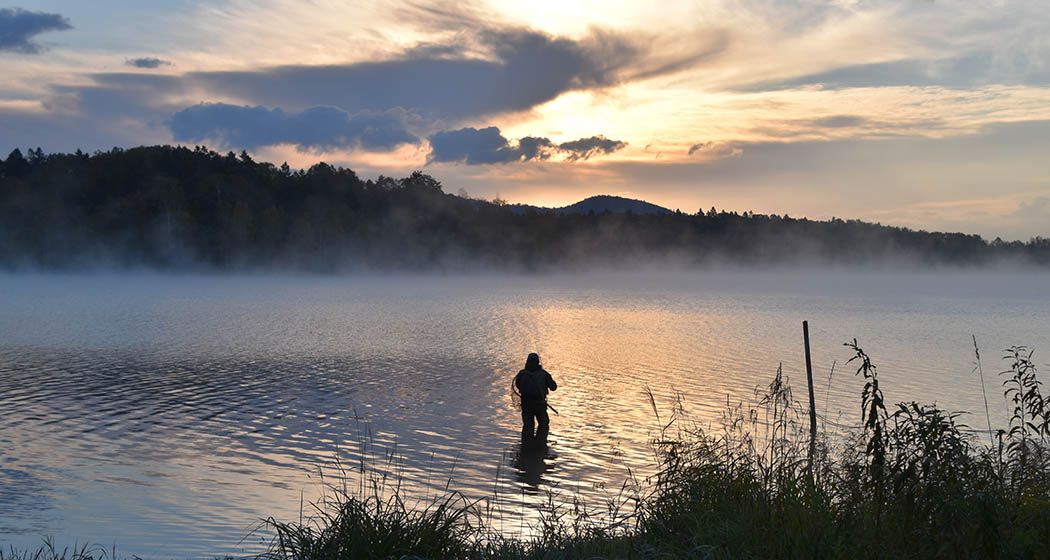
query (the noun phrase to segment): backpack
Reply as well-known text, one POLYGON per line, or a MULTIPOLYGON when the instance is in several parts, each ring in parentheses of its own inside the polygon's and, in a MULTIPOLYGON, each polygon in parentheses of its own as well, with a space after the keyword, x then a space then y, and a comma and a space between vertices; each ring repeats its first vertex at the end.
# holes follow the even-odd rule
POLYGON ((523 398, 530 399, 540 399, 545 398, 547 391, 547 387, 546 378, 548 374, 545 370, 540 369, 534 371, 522 370, 520 374, 520 391, 523 398))

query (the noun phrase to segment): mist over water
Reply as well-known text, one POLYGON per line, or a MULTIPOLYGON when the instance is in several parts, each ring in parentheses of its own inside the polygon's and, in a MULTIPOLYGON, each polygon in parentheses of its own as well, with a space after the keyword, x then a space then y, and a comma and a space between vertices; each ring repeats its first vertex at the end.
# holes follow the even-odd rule
POLYGON ((331 477, 339 460, 350 473, 366 454, 374 467, 402 476, 412 495, 434 495, 448 486, 470 497, 494 496, 497 526, 508 533, 524 531, 547 490, 597 501, 623 484, 629 468, 642 477, 654 469, 648 441, 658 427, 644 390, 650 387, 660 407, 670 407, 677 394, 700 421, 716 421, 724 403, 753 400, 755 387, 768 384, 781 361, 800 398, 805 386, 800 321, 810 320, 818 408, 838 424, 858 424, 861 381, 853 377, 843 342, 856 337, 878 365, 887 401, 935 401, 944 408, 975 412, 962 420, 973 427, 983 426, 983 399, 973 364, 972 334, 981 346, 993 422, 1003 424, 1007 413, 997 378, 1001 349, 1013 344, 1033 345, 1038 366, 1050 361, 1050 301, 1046 297, 1047 273, 1027 271, 875 272, 743 270, 564 275, 374 276, 10 275, 0 277, 0 544, 32 548, 50 534, 60 542, 116 543, 119 552, 147 557, 201 557, 259 551, 261 535, 239 542, 261 518, 296 519, 301 504, 320 495, 320 471, 331 477), (525 466, 517 456, 519 422, 510 391, 511 380, 530 351, 537 351, 561 387, 550 399, 561 415, 552 417, 550 455, 525 466), (836 360, 836 372, 829 389, 826 374, 836 360))

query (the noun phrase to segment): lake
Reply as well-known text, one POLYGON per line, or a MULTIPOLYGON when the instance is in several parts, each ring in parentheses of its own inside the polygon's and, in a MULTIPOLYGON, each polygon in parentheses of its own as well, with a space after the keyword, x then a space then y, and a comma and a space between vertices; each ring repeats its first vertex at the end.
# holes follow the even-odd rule
POLYGON ((250 534, 264 517, 295 521, 331 480, 357 476, 361 465, 400 481, 409 494, 425 499, 453 489, 471 498, 488 497, 493 524, 504 532, 525 535, 538 507, 553 491, 556 501, 576 496, 597 504, 620 489, 630 474, 642 479, 655 468, 650 442, 677 398, 699 422, 716 422, 726 402, 753 401, 756 387, 769 384, 781 362, 800 400, 806 393, 801 321, 810 321, 818 409, 838 426, 859 424, 861 380, 853 375, 845 342, 856 337, 878 366, 887 401, 934 401, 948 409, 974 412, 961 420, 977 429, 986 423, 971 335, 979 341, 993 424, 1002 425, 1008 414, 998 379, 1003 348, 1017 343, 1033 346, 1037 365, 1050 363, 1050 275, 1044 272, 976 271, 890 272, 739 270, 526 276, 254 276, 114 274, 0 276, 0 545, 34 549, 46 535, 60 544, 94 543, 146 558, 184 558, 257 553, 265 544, 265 533, 250 534), (537 351, 561 387, 549 399, 554 407, 549 448, 540 456, 522 457, 511 381, 529 352, 537 351), (647 388, 664 417, 653 412, 647 388))

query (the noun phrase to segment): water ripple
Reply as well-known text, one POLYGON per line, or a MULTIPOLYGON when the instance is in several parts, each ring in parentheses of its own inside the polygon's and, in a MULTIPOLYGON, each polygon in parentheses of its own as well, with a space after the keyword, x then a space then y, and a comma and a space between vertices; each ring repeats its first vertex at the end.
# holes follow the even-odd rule
MULTIPOLYGON (((755 388, 769 383, 779 363, 804 394, 800 321, 811 320, 819 406, 843 423, 856 420, 860 382, 849 370, 842 342, 857 335, 880 366, 887 399, 935 400, 950 409, 983 410, 979 385, 972 373, 971 332, 987 345, 986 372, 998 371, 993 349, 1016 343, 1050 343, 1050 304, 1020 291, 985 297, 972 285, 956 298, 919 285, 906 293, 872 287, 877 296, 860 298, 812 289, 783 289, 775 278, 769 287, 744 274, 715 286, 704 276, 647 284, 645 289, 611 279, 600 285, 577 279, 437 279, 0 277, 0 368, 0 545, 35 546, 45 534, 66 542, 117 543, 120 551, 147 557, 206 557, 257 552, 265 535, 239 541, 263 517, 297 519, 301 497, 317 498, 327 482, 359 483, 362 468, 395 475, 413 496, 433 496, 449 488, 489 502, 495 524, 510 533, 526 531, 549 490, 599 503, 622 486, 630 471, 642 478, 654 470, 649 441, 679 398, 700 423, 716 422, 725 403, 752 400, 755 388), (550 448, 532 454, 520 448, 510 383, 527 351, 539 351, 559 382, 550 448), (833 361, 839 363, 830 387, 826 377, 833 361), (654 414, 644 389, 651 389, 658 408, 654 414)), ((989 395, 999 395, 993 373, 987 373, 989 395)), ((1001 422, 1006 407, 992 411, 1001 422)))

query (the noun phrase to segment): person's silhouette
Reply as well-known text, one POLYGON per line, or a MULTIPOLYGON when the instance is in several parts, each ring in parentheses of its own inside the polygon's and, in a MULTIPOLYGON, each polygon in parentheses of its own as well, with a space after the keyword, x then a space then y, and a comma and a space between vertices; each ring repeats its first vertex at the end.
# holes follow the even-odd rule
POLYGON ((552 376, 541 366, 539 354, 529 353, 524 368, 515 376, 514 385, 520 397, 522 424, 522 441, 535 437, 545 442, 548 433, 550 420, 547 411, 546 397, 549 391, 557 390, 557 385, 552 376))

